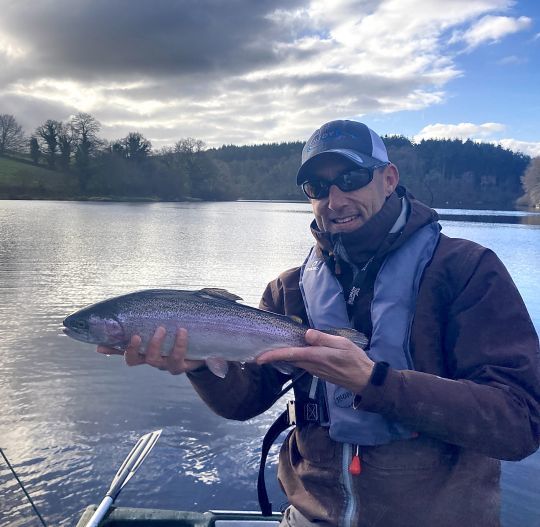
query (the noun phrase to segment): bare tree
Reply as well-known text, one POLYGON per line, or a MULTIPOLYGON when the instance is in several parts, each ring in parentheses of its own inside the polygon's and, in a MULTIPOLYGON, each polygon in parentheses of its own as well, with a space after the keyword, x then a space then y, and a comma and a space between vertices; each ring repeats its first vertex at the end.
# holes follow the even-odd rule
POLYGON ((204 141, 190 137, 179 140, 175 143, 174 148, 175 153, 191 155, 198 153, 205 149, 206 145, 205 145, 204 141))
POLYGON ((13 115, 7 114, 0 114, 0 155, 4 154, 8 151, 21 151, 24 147, 26 143, 21 125, 19 125, 13 115))
POLYGON ((65 170, 69 168, 70 163, 72 155, 73 147, 75 141, 75 137, 73 129, 71 123, 60 123, 60 126, 58 128, 58 136, 57 140, 60 153, 60 161, 61 167, 65 170))
POLYGON ((204 162, 202 153, 206 147, 205 143, 201 140, 190 137, 179 140, 176 142, 173 149, 176 163, 183 180, 183 186, 186 193, 192 195, 199 193, 200 189, 205 186, 204 162))
POLYGON ((100 122, 91 115, 87 113, 78 113, 72 118, 71 123, 76 142, 76 147, 75 156, 77 165, 80 170, 85 171, 88 169, 91 159, 98 151, 102 145, 102 141, 98 138, 98 134, 101 128, 100 122))
POLYGON ((535 157, 530 162, 521 178, 523 188, 525 192, 525 196, 530 206, 540 208, 540 157, 535 157))
POLYGON ((37 165, 39 161, 41 154, 40 147, 37 138, 33 136, 30 140, 29 144, 30 148, 30 155, 35 165, 36 164, 37 165))
POLYGON ((41 149, 44 156, 45 157, 50 168, 55 168, 57 153, 59 149, 58 140, 59 132, 62 125, 59 121, 52 120, 48 120, 36 129, 36 135, 41 139, 42 145, 41 149))

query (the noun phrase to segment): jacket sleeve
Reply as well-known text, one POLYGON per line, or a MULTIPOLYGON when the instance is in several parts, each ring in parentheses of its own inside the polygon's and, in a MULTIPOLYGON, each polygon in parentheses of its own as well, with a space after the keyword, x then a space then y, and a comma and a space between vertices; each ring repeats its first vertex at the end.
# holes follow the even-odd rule
POLYGON ((446 323, 443 355, 451 372, 451 378, 444 378, 424 372, 391 370, 382 386, 368 385, 363 392, 360 408, 380 413, 417 431, 446 442, 471 449, 497 459, 518 460, 530 455, 538 448, 540 436, 540 355, 538 337, 522 300, 505 267, 493 252, 483 248, 481 256, 472 263, 473 270, 464 286, 453 300, 446 323))
MULTIPOLYGON (((277 395, 289 377, 281 373, 273 367, 269 365, 260 366, 254 363, 249 363, 242 366, 238 363, 229 362, 229 370, 224 379, 217 377, 207 367, 202 367, 187 374, 189 380, 200 397, 215 413, 228 419, 245 420, 264 412, 274 404, 277 395)), ((265 310, 279 313, 279 306, 275 303, 274 298, 279 301, 281 288, 279 279, 267 285, 259 307, 265 310)))

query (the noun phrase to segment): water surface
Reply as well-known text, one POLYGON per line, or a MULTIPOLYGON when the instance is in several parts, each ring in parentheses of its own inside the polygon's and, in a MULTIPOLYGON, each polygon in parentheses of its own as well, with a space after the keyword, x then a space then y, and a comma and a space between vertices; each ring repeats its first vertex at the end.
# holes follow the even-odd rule
MULTIPOLYGON (((210 508, 256 509, 256 475, 261 437, 282 409, 281 405, 246 423, 229 422, 212 414, 198 398, 187 380, 145 367, 127 369, 121 358, 97 355, 91 347, 60 335, 61 320, 79 307, 115 295, 152 287, 195 289, 202 287, 223 287, 241 296, 247 304, 256 306, 265 284, 284 269, 300 264, 312 242, 308 227, 311 220, 309 204, 264 202, 127 204, 99 203, 0 201, 0 443, 50 525, 73 526, 84 506, 100 501, 121 461, 141 434, 162 427, 163 434, 149 459, 120 495, 118 505, 205 511, 210 508)), ((528 306, 536 326, 540 330, 540 283, 537 264, 540 260, 540 228, 534 215, 482 214, 481 222, 473 222, 468 211, 449 211, 442 223, 445 234, 473 239, 495 250, 508 267, 528 306), (506 222, 491 221, 485 216, 508 217, 506 222)), ((520 463, 505 463, 504 486, 504 527, 540 526, 540 491, 536 483, 540 474, 540 458, 537 454, 520 463)), ((0 461, 0 525, 39 525, 4 463, 0 461)), ((274 504, 284 501, 274 481, 276 450, 272 452, 268 481, 274 504)))

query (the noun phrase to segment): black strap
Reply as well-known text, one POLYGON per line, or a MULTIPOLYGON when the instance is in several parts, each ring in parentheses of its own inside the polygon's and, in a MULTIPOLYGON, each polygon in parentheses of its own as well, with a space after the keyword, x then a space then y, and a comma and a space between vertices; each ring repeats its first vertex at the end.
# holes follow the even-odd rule
POLYGON ((270 449, 275 441, 283 431, 290 427, 288 416, 288 410, 285 410, 276 420, 271 426, 265 435, 263 441, 262 446, 257 485, 257 489, 259 505, 263 516, 272 516, 272 505, 269 500, 266 488, 264 473, 268 454, 270 449))
MULTIPOLYGON (((264 474, 268 453, 273 444, 282 432, 294 424, 289 418, 289 408, 287 408, 275 421, 264 436, 262 445, 257 484, 258 501, 261 511, 264 516, 271 516, 272 512, 272 505, 269 500, 265 482, 264 474)), ((301 371, 298 375, 275 396, 274 403, 280 398, 309 373, 305 371, 301 371)))

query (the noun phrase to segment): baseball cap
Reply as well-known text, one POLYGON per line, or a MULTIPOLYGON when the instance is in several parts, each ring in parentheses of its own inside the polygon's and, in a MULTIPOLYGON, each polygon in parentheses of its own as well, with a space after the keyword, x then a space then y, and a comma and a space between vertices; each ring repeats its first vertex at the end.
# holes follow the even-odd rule
POLYGON ((302 163, 297 175, 297 184, 300 185, 306 181, 311 170, 315 169, 318 163, 329 156, 341 157, 360 167, 371 168, 382 163, 389 163, 386 147, 381 138, 372 130, 364 124, 356 121, 346 120, 334 120, 323 125, 315 131, 305 145, 302 151, 302 163))

